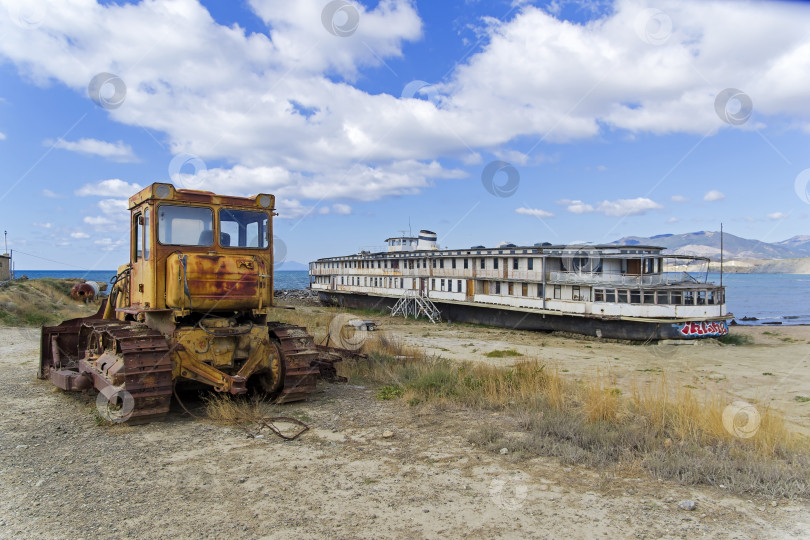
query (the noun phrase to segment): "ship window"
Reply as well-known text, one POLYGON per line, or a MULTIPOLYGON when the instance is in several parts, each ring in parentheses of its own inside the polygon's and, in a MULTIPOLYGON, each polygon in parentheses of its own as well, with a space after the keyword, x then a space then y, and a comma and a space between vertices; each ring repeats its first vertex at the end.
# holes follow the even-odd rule
POLYGON ((513 261, 513 270, 518 270, 519 266, 519 262, 518 258, 514 258, 513 261))
POLYGON ((440 283, 441 287, 441 291, 444 291, 445 285, 445 280, 443 279, 442 278, 440 283))
POLYGON ((655 304, 655 292, 653 291, 645 291, 644 294, 644 304, 655 304))
POLYGON ((657 290, 656 295, 657 304, 668 304, 669 302, 669 295, 668 291, 658 291, 657 290))
POLYGON ((630 303, 638 304, 641 303, 641 295, 640 291, 636 290, 632 290, 631 292, 630 290, 630 303))
POLYGON ((627 290, 618 290, 617 293, 617 299, 618 303, 628 303, 629 299, 629 295, 627 290))
POLYGON ((604 290, 599 289, 595 289, 594 292, 594 301, 597 302, 603 302, 604 300, 604 290))
POLYGON ((555 285, 554 287, 553 298, 556 299, 561 299, 561 286, 559 285, 555 285))
POLYGON ((448 292, 452 292, 452 280, 447 280, 448 290, 448 292))
POLYGON ((537 288, 537 295, 538 297, 542 297, 544 292, 543 288, 543 284, 538 283, 536 286, 537 288))
POLYGON ((670 293, 671 303, 671 304, 678 305, 682 304, 682 292, 680 291, 673 291, 670 293))
POLYGON ((513 291, 513 283, 509 282, 511 283, 508 283, 508 294, 509 296, 513 296, 514 292, 513 291))
POLYGON ((612 303, 616 301, 616 293, 615 289, 608 289, 606 290, 605 291, 605 300, 606 302, 610 302, 612 303))
POLYGON ((462 292, 462 282, 461 280, 457 280, 457 290, 458 292, 462 292))
POLYGON ((706 303, 706 291, 699 291, 697 297, 697 301, 698 305, 705 305, 706 303))
POLYGON ((254 248, 263 249, 267 247, 268 225, 268 215, 264 212, 229 209, 221 209, 219 213, 220 245, 224 247, 254 248))
POLYGON ((485 269, 485 258, 481 258, 480 261, 480 267, 481 269, 485 269))
POLYGON ((578 286, 573 286, 572 289, 572 300, 580 300, 580 287, 578 286))
POLYGON ((213 229, 213 213, 211 209, 202 207, 180 206, 163 204, 158 207, 158 241, 163 244, 194 246, 212 246, 214 238, 213 229))
POLYGON ((440 259, 439 262, 439 268, 444 268, 444 259, 440 259))
POLYGON ((499 295, 500 293, 500 282, 494 282, 493 285, 494 294, 499 295))
POLYGON ((718 304, 717 299, 716 292, 712 290, 708 292, 708 300, 709 304, 718 304))
POLYGON ((464 261, 464 269, 468 269, 468 259, 465 258, 464 261))
POLYGON ((345 277, 341 276, 341 285, 342 285, 346 284, 344 282, 344 278, 345 277))
POLYGON ((524 296, 528 296, 528 284, 526 283, 522 283, 521 288, 521 295, 524 296))
POLYGON ((497 270, 499 262, 498 264, 499 259, 498 258, 494 258, 493 261, 493 268, 497 270))
POLYGON ((434 258, 432 261, 432 268, 434 268, 434 270, 437 266, 437 262, 434 258))
POLYGON ((404 288, 404 278, 400 278, 400 288, 404 288))
POLYGON ((695 295, 694 291, 684 291, 684 305, 694 305, 695 301, 695 295))
POLYGON ((456 267, 456 259, 454 258, 452 259, 451 260, 451 265, 452 269, 455 269, 456 267))
POLYGON ((436 281, 435 279, 431 279, 431 289, 434 290, 436 289, 436 281))
POLYGON ((528 258, 528 270, 533 270, 534 263, 534 259, 532 258, 528 258))

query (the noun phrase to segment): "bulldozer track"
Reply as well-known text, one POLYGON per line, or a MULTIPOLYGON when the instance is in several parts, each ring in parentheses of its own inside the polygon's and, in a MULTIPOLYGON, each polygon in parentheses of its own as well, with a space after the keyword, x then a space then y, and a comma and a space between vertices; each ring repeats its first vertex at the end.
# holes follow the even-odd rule
POLYGON ((303 327, 280 323, 270 323, 268 325, 269 332, 277 341, 277 345, 282 356, 284 381, 282 390, 275 399, 275 403, 286 403, 305 400, 308 396, 315 392, 317 378, 321 371, 321 363, 330 364, 333 371, 332 362, 321 362, 322 355, 315 343, 313 338, 303 327))
POLYGON ((141 324, 101 320, 88 321, 83 325, 82 334, 86 336, 87 347, 84 358, 79 362, 79 370, 93 377, 96 386, 108 400, 115 399, 121 407, 123 415, 115 421, 134 423, 164 416, 168 413, 172 394, 172 365, 170 351, 165 337, 160 333, 141 324))

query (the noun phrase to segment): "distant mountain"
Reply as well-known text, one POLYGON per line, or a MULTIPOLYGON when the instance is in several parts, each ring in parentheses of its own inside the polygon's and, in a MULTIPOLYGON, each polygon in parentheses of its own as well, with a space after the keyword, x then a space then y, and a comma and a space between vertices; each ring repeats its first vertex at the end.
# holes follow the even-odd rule
MULTIPOLYGON (((771 243, 742 238, 728 233, 724 233, 724 258, 729 259, 782 259, 806 257, 810 256, 810 236, 797 236, 781 242, 771 243)), ((716 231, 700 231, 692 233, 676 234, 663 234, 650 237, 629 236, 617 240, 613 244, 644 245, 651 245, 665 247, 667 253, 701 256, 719 260, 720 254, 720 233, 716 231)))
POLYGON ((284 261, 275 268, 276 271, 308 271, 309 268, 307 264, 305 264, 295 261, 284 261))
POLYGON ((797 251, 800 251, 806 255, 804 256, 810 256, 810 235, 799 235, 783 241, 774 243, 777 245, 784 246, 797 251))

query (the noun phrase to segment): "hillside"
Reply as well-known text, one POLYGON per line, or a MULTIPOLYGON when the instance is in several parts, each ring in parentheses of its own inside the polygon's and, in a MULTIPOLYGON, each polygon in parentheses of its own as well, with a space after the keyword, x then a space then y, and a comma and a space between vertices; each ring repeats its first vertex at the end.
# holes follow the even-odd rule
MULTIPOLYGON (((757 240, 747 239, 728 233, 724 233, 724 259, 754 259, 759 260, 790 259, 810 257, 810 236, 797 236, 784 241, 773 243, 768 243, 757 240)), ((665 234, 648 237, 630 236, 622 238, 614 242, 616 244, 641 245, 652 245, 664 247, 667 253, 708 257, 718 261, 720 257, 720 233, 716 231, 699 231, 690 233, 678 234, 665 234)))
POLYGON ((67 319, 95 314, 100 304, 98 299, 89 304, 73 301, 70 296, 70 289, 76 283, 85 281, 78 279, 60 279, 42 278, 44 279, 20 280, 7 282, 0 287, 0 325, 13 326, 27 326, 38 327, 44 324, 57 324, 67 319))

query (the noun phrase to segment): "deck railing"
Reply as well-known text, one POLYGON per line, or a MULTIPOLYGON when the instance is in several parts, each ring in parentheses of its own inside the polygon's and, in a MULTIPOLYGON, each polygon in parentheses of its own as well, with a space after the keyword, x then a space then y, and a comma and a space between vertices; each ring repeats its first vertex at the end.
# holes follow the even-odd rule
POLYGON ((622 285, 635 287, 685 283, 700 283, 703 281, 687 272, 667 272, 659 274, 642 275, 630 275, 618 273, 597 273, 553 271, 549 273, 548 283, 608 285, 622 285))

